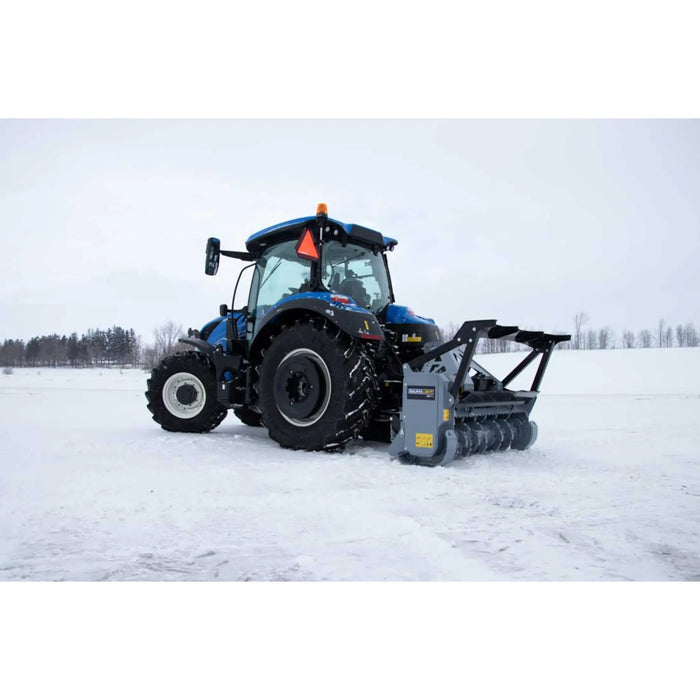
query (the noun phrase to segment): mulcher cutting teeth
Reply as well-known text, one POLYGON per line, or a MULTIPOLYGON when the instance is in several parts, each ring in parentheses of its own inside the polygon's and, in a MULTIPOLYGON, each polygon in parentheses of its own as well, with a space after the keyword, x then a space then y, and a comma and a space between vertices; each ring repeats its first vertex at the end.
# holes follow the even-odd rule
POLYGON ((513 326, 499 326, 495 320, 466 321, 451 341, 431 348, 403 366, 403 394, 400 427, 390 446, 390 453, 404 462, 434 466, 447 464, 455 458, 507 449, 526 450, 537 440, 537 425, 529 418, 553 349, 559 343, 570 339, 569 335, 554 335, 536 331, 523 331, 513 326), (531 352, 501 381, 472 359, 480 337, 505 338, 530 346, 531 352), (539 361, 530 391, 511 391, 506 387, 538 357, 539 361), (463 347, 462 353, 454 352, 463 347))

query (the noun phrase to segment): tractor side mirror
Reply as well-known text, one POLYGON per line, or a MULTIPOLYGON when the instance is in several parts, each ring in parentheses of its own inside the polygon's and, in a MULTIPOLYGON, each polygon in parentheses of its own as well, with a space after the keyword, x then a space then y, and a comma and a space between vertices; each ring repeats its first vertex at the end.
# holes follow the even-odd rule
POLYGON ((205 257, 205 274, 210 275, 216 275, 219 266, 220 256, 220 241, 218 238, 210 237, 207 242, 205 257))

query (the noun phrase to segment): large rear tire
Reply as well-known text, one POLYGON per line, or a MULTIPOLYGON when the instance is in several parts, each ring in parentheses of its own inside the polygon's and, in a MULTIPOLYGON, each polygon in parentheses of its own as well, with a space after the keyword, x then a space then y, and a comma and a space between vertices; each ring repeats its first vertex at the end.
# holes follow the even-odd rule
POLYGON ((392 432, 391 421, 388 417, 381 421, 373 417, 368 423, 366 427, 364 427, 360 434, 363 439, 367 441, 373 441, 385 443, 391 443, 393 437, 392 432))
POLYGON ((167 357, 153 370, 147 384, 146 398, 148 399, 148 408, 153 418, 165 431, 203 433, 212 430, 222 422, 227 413, 227 409, 216 401, 216 380, 214 368, 206 356, 199 352, 192 351, 173 354, 167 357))
POLYGON ((283 329, 266 351, 261 365, 258 389, 258 405, 261 411, 263 424, 267 427, 270 437, 284 447, 308 450, 320 450, 338 447, 355 437, 367 425, 376 397, 376 377, 373 365, 361 343, 324 321, 309 318, 297 321, 293 326, 283 329))

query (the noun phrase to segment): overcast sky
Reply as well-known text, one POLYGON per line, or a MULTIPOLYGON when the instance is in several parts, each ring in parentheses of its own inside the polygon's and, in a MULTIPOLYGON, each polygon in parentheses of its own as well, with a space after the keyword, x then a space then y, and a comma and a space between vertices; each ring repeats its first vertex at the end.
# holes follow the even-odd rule
POLYGON ((611 325, 615 331, 653 327, 661 316, 671 323, 700 321, 700 121, 412 120, 224 120, 202 121, 176 120, 0 120, 0 229, 2 236, 0 311, 0 339, 119 325, 133 328, 149 343, 153 327, 169 320, 197 328, 216 315, 219 303, 229 302, 241 262, 223 258, 217 278, 203 275, 205 238, 217 234, 224 248, 243 249, 246 236, 274 223, 315 213, 316 203, 327 202, 330 217, 372 227, 400 241, 389 257, 397 300, 443 324, 475 318, 496 318, 503 323, 547 330, 571 331, 574 312, 587 311, 593 326, 611 325))

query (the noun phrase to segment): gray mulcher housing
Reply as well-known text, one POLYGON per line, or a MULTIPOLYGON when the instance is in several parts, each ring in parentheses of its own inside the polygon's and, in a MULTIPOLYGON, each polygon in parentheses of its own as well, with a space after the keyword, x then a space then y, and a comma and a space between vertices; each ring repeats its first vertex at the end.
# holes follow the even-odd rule
POLYGON ((402 402, 400 428, 391 443, 390 454, 404 461, 429 465, 448 464, 453 458, 490 450, 528 449, 537 439, 537 426, 529 417, 553 349, 557 343, 568 340, 570 336, 546 334, 497 325, 495 320, 466 321, 451 341, 430 349, 403 366, 402 402), (474 360, 473 356, 479 337, 504 338, 529 345, 533 350, 502 380, 498 379, 474 360), (506 386, 538 357, 539 363, 530 391, 509 391, 506 386))

